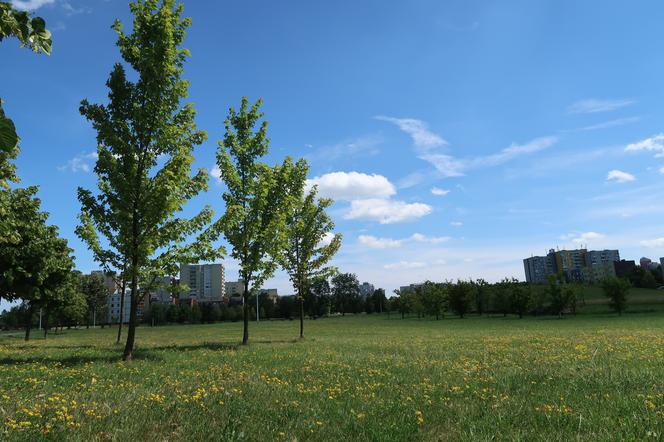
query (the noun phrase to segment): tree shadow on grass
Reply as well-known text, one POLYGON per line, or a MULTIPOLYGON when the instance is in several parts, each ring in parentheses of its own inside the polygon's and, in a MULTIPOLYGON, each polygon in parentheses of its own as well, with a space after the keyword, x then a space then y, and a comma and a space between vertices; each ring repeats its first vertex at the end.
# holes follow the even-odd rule
MULTIPOLYGON (((0 366, 5 365, 15 365, 39 363, 47 365, 56 363, 65 367, 71 367, 83 365, 90 363, 115 363, 121 361, 121 351, 113 354, 93 355, 74 355, 54 357, 11 357, 0 358, 0 366)), ((146 349, 143 349, 133 352, 133 361, 144 360, 154 362, 160 362, 164 360, 160 357, 152 354, 146 349)))

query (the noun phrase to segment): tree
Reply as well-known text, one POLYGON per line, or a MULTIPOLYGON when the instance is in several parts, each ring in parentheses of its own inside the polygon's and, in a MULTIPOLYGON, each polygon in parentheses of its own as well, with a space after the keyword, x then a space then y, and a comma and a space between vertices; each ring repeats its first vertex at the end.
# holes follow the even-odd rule
POLYGON ((341 312, 344 317, 346 312, 355 311, 354 308, 360 299, 360 289, 359 282, 356 275, 351 273, 342 273, 335 275, 332 279, 332 295, 336 311, 341 312))
POLYGON ((475 299, 473 291, 474 286, 471 282, 458 280, 457 283, 448 285, 448 296, 450 309, 462 318, 464 318, 465 314, 469 312, 475 299))
POLYGON ((378 313, 382 314, 386 308, 387 300, 385 293, 385 289, 379 288, 374 290, 373 294, 371 296, 375 309, 378 313))
POLYGON ((288 158, 279 166, 271 167, 258 160, 268 153, 267 121, 262 121, 257 131, 255 127, 264 114, 258 110, 262 104, 262 99, 249 107, 247 98, 243 97, 239 111, 231 108, 225 123, 226 132, 223 140, 218 143, 217 162, 221 176, 227 188, 222 197, 226 206, 226 212, 217 223, 221 232, 232 247, 231 256, 239 261, 239 277, 244 282, 243 299, 243 333, 242 344, 247 346, 249 338, 248 326, 250 311, 249 297, 252 290, 260 288, 265 280, 272 276, 277 266, 277 258, 286 244, 285 219, 293 199, 288 193, 297 188, 302 176, 301 164, 295 164, 288 158))
POLYGON ((11 301, 20 299, 26 303, 26 342, 29 338, 33 314, 41 305, 52 304, 61 301, 61 289, 68 281, 73 265, 73 257, 65 239, 58 237, 58 227, 47 225, 48 214, 40 210, 40 200, 34 196, 38 190, 35 186, 24 189, 10 190, 6 195, 9 210, 12 214, 11 218, 2 222, 11 222, 11 229, 14 233, 11 238, 1 238, 0 243, 0 298, 11 301))
POLYGON ((650 270, 646 269, 643 273, 643 275, 641 278, 640 282, 640 286, 643 288, 647 288, 652 289, 657 288, 658 285, 656 280, 653 274, 650 270))
MULTIPOLYGON (((286 247, 277 255, 282 267, 289 277, 294 287, 299 304, 300 328, 300 338, 304 338, 304 308, 305 298, 310 296, 310 289, 314 280, 328 277, 334 273, 335 269, 326 265, 341 246, 341 234, 332 235, 331 232, 334 228, 334 223, 326 212, 327 208, 334 202, 330 199, 324 198, 316 199, 316 186, 314 186, 305 197, 297 187, 293 191, 297 192, 294 196, 296 200, 287 215, 286 220, 286 247)), ((300 181, 298 177, 295 185, 299 184, 301 190, 306 174, 306 167, 300 181)))
POLYGON ((510 294, 510 298, 511 312, 518 315, 520 319, 527 312, 531 305, 532 292, 530 286, 522 284, 517 281, 514 281, 511 287, 510 294))
POLYGON ((489 287, 490 285, 483 279, 479 279, 473 282, 475 287, 474 291, 475 295, 475 309, 480 316, 486 311, 488 302, 489 287))
POLYGON ((107 305, 109 293, 105 283, 103 275, 96 273, 88 275, 80 275, 80 290, 85 298, 87 306, 87 325, 89 328, 90 318, 92 318, 93 327, 96 326, 98 312, 103 309, 107 305))
POLYGON ((78 197, 82 207, 77 233, 86 243, 105 270, 125 273, 131 289, 130 317, 123 359, 131 361, 135 338, 140 279, 144 289, 159 276, 171 275, 178 264, 213 259, 222 251, 211 246, 215 228, 207 226, 212 221, 213 212, 208 206, 191 219, 177 217, 184 204, 207 187, 207 172, 202 168, 191 177, 194 146, 201 144, 207 137, 205 132, 197 130, 194 120, 195 112, 190 104, 180 105, 187 95, 188 83, 182 79, 183 65, 190 52, 181 47, 190 20, 181 16, 183 8, 172 0, 138 0, 129 5, 134 17, 132 33, 126 35, 120 22, 116 21, 113 26, 118 36, 117 45, 124 60, 135 72, 137 81, 130 81, 122 63, 115 65, 107 82, 109 102, 105 105, 82 102, 80 111, 92 124, 97 133, 98 157, 95 168, 98 179, 98 195, 79 187, 78 197), (193 237, 193 241, 185 246, 185 241, 193 237), (103 247, 100 236, 106 240, 103 247))
POLYGON ((609 298, 609 306, 620 315, 627 309, 627 296, 631 287, 630 283, 624 279, 615 277, 611 277, 604 280, 601 285, 604 292, 605 296, 609 298))
POLYGON ((444 318, 444 312, 447 306, 448 298, 447 292, 444 284, 434 283, 430 281, 426 281, 418 290, 424 310, 428 314, 434 316, 438 320, 442 314, 444 318))
MULTIPOLYGON (((0 2, 0 42, 7 38, 16 37, 22 46, 27 46, 37 53, 42 52, 50 55, 52 42, 50 33, 46 28, 45 21, 39 17, 31 17, 29 13, 24 11, 19 11, 13 8, 10 2, 0 2)), ((3 102, 0 97, 0 188, 7 188, 7 181, 18 181, 15 171, 15 167, 9 161, 15 158, 18 153, 19 138, 13 121, 6 117, 2 106, 3 102)), ((2 210, 2 203, 0 199, 0 210, 2 210)), ((0 238, 4 232, 0 229, 0 238)), ((4 216, 4 212, 0 212, 4 216)))
POLYGON ((548 292, 550 302, 550 306, 553 313, 557 315, 561 318, 565 310, 569 308, 572 302, 575 302, 575 293, 573 289, 566 284, 564 275, 560 274, 549 275, 548 280, 549 281, 548 292))
POLYGON ((309 290, 309 295, 305 300, 305 308, 309 313, 311 315, 315 317, 329 315, 331 306, 331 298, 330 300, 331 290, 330 285, 327 278, 317 278, 312 283, 309 290))
POLYGON ((504 278, 503 280, 493 285, 491 292, 491 300, 492 310, 495 312, 502 313, 505 317, 510 311, 510 290, 512 282, 509 278, 504 278))

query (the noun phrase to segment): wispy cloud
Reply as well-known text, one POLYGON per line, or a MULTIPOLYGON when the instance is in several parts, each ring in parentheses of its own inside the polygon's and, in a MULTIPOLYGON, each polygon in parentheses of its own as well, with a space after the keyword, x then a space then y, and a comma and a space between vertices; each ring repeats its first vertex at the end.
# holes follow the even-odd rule
POLYGON ((457 221, 454 221, 450 222, 450 225, 454 227, 459 227, 463 226, 463 222, 457 221))
POLYGON ((647 240, 640 241, 640 244, 645 247, 652 248, 663 248, 664 250, 664 237, 659 237, 661 238, 658 238, 647 240))
POLYGON ((450 193, 451 191, 447 189, 442 189, 437 187, 433 187, 430 191, 432 192, 430 193, 436 196, 444 196, 450 193))
POLYGON ((310 160, 315 161, 329 161, 341 158, 372 156, 377 154, 381 151, 379 147, 383 142, 383 138, 376 135, 369 135, 347 140, 335 144, 323 146, 315 149, 310 145, 306 146, 315 150, 305 156, 310 160))
POLYGON ((605 235, 597 232, 589 231, 590 232, 576 233, 572 233, 560 236, 560 240, 569 241, 576 245, 586 245, 595 241, 603 239, 606 237, 605 235))
POLYGON ((87 173, 92 171, 94 167, 93 163, 97 160, 98 156, 97 152, 93 152, 87 153, 84 152, 67 161, 65 165, 58 166, 58 170, 62 171, 81 172, 87 173))
POLYGON ((606 180, 609 181, 614 181, 620 183, 624 183, 631 182, 636 180, 635 176, 629 173, 619 170, 612 170, 608 172, 606 180))
POLYGON ((35 10, 43 6, 55 3, 55 0, 12 0, 12 4, 16 9, 25 10, 35 10))
POLYGON ((414 261, 398 261, 400 262, 385 264, 383 267, 388 270, 395 270, 410 269, 423 268, 427 266, 426 262, 414 261))
POLYGON ((634 104, 636 101, 629 99, 584 99, 574 103, 568 107, 568 113, 574 114, 583 113, 594 113, 611 111, 634 104))
POLYGON ((603 129, 625 125, 637 122, 640 120, 640 117, 626 117, 607 121, 600 123, 587 126, 576 129, 574 131, 589 131, 603 129))
POLYGON ((554 136, 548 136, 534 139, 524 144, 514 144, 494 154, 469 158, 456 158, 452 156, 443 154, 432 154, 419 156, 420 158, 431 163, 443 177, 452 177, 464 175, 466 171, 473 169, 501 165, 518 157, 534 153, 549 148, 557 142, 558 138, 554 136))
POLYGON ((398 118, 383 116, 376 116, 375 119, 392 123, 396 125, 401 130, 411 136, 412 139, 415 146, 423 150, 427 150, 443 146, 448 144, 447 141, 437 134, 429 130, 428 126, 424 121, 412 118, 398 118))
POLYGON ((361 235, 357 238, 359 243, 369 248, 380 249, 398 248, 407 243, 440 244, 448 241, 452 238, 448 236, 437 237, 435 236, 429 236, 419 233, 415 233, 407 238, 401 239, 385 238, 381 238, 369 235, 361 235))
POLYGON ((655 157, 664 157, 664 132, 656 135, 634 143, 628 144, 625 149, 625 151, 630 152, 646 151, 655 153, 655 157))

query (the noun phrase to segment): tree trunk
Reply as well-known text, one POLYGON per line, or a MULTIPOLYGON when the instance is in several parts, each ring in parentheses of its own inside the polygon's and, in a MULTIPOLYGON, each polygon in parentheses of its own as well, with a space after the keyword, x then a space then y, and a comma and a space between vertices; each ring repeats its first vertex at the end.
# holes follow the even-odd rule
POLYGON ((131 279, 131 291, 130 314, 129 322, 128 326, 127 339, 123 355, 123 360, 128 361, 132 360, 135 335, 138 300, 139 300, 138 291, 138 272, 137 268, 138 264, 138 259, 136 255, 132 256, 131 279))
POLYGON ((249 282, 245 277, 244 287, 243 300, 243 334, 242 345, 248 345, 249 333, 248 329, 249 323, 249 307, 248 300, 249 282))
POLYGON ((304 308, 304 299, 300 295, 300 338, 304 338, 303 332, 303 328, 304 308))
POLYGON ((32 319, 33 309, 32 305, 30 305, 27 310, 26 316, 25 331, 25 342, 29 341, 31 328, 32 326, 32 319))
POLYGON ((120 315, 119 320, 117 337, 116 344, 120 343, 122 328, 123 321, 124 311, 126 284, 126 279, 123 272, 122 283, 121 283, 120 306, 120 315))

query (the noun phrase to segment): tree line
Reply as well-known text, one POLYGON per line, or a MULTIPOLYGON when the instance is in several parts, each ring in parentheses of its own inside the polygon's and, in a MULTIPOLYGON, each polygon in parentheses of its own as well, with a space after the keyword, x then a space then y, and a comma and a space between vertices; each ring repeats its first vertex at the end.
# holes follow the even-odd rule
MULTIPOLYGON (((396 296, 389 298, 388 311, 397 312, 404 318, 413 313, 419 317, 429 316, 440 320, 447 314, 453 314, 461 318, 471 313, 481 315, 488 314, 515 315, 522 319, 525 315, 554 315, 561 317, 565 314, 576 314, 579 303, 584 303, 581 287, 567 281, 563 274, 549 275, 548 282, 545 286, 534 286, 513 278, 506 278, 499 282, 491 284, 481 279, 464 281, 448 281, 439 283, 428 281, 422 284, 394 291, 396 296)), ((620 315, 627 307, 627 298, 631 285, 627 279, 611 277, 602 281, 601 286, 611 308, 620 315)))

